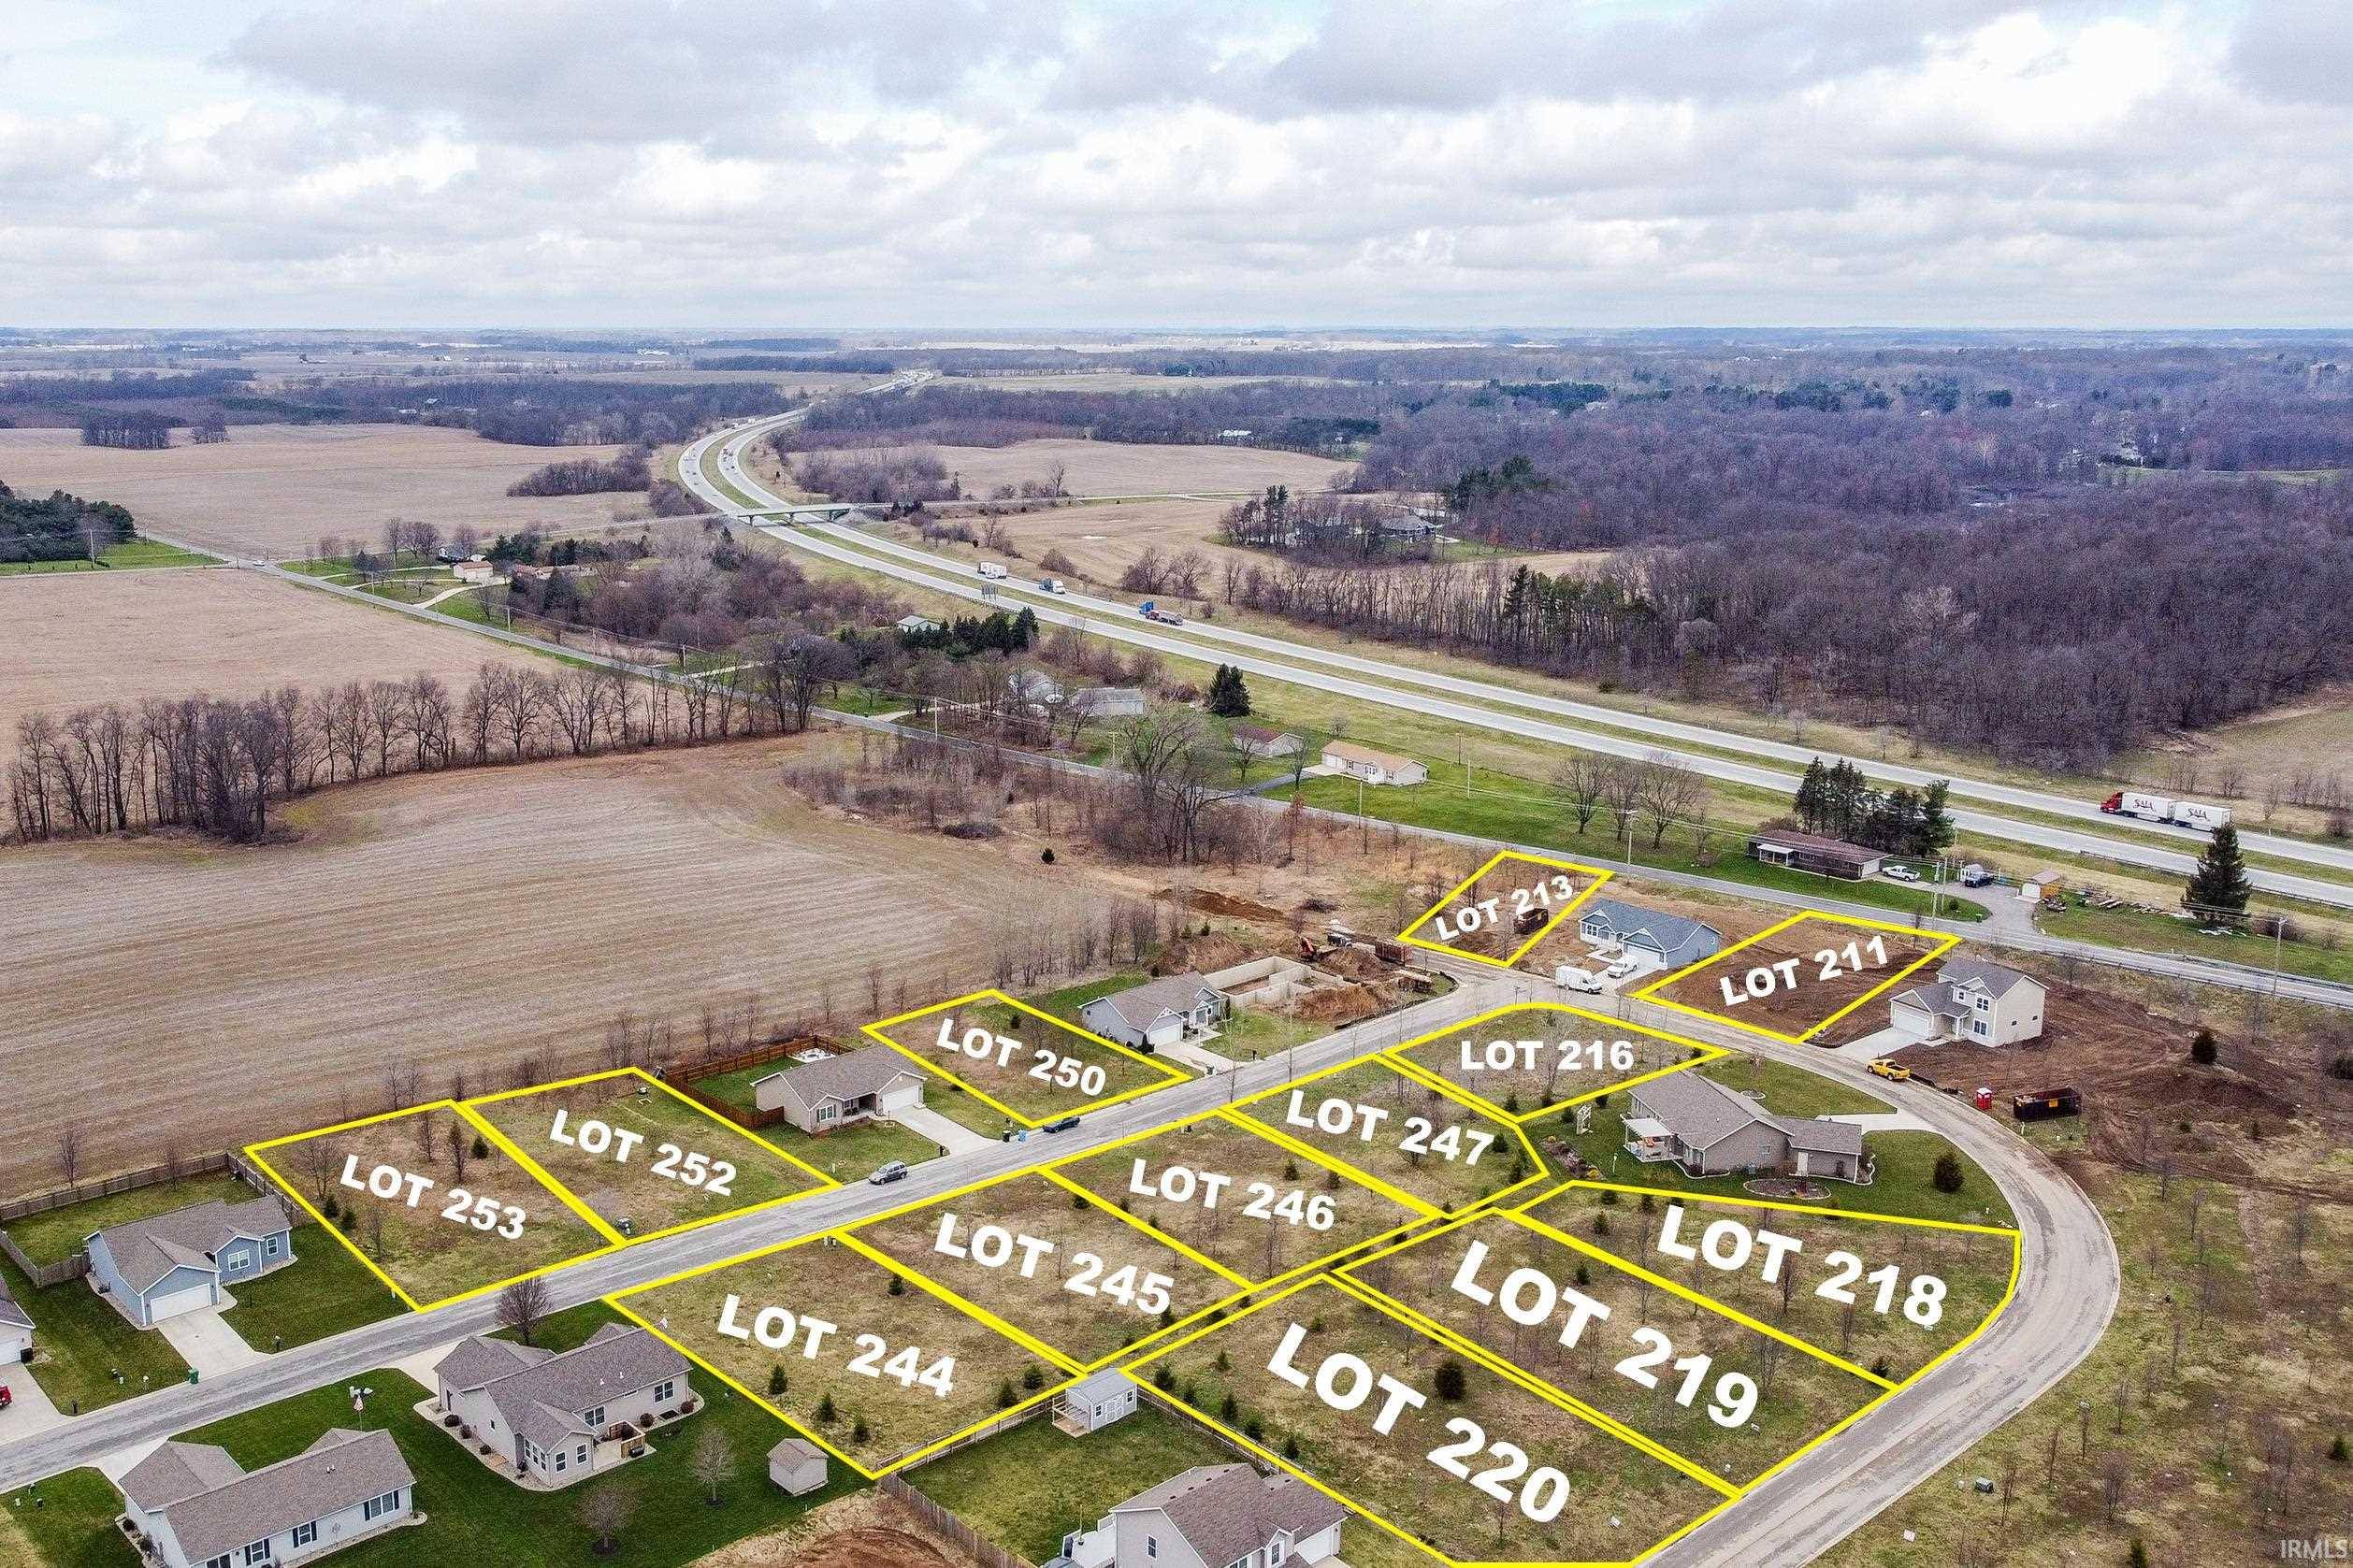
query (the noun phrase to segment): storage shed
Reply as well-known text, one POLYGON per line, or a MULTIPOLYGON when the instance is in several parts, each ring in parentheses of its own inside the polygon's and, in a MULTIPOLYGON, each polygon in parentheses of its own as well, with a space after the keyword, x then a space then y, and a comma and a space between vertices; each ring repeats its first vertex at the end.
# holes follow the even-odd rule
POLYGON ((791 1496, 801 1496, 822 1489, 828 1480, 828 1461, 824 1451, 812 1443, 799 1437, 788 1437, 780 1441, 768 1453, 768 1469, 772 1482, 791 1496))
POLYGON ((1105 1370, 1082 1380, 1056 1397, 1052 1415, 1058 1428, 1074 1436, 1084 1435, 1125 1417, 1136 1409, 1138 1392, 1136 1385, 1125 1374, 1116 1370, 1105 1370))

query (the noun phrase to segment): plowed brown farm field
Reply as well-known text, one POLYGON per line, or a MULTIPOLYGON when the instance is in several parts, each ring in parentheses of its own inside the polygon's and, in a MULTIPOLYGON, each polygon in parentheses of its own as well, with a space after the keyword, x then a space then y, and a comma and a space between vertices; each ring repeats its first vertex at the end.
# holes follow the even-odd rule
POLYGON ((408 778, 325 793, 291 810, 303 840, 253 850, 128 842, 48 845, 0 853, 0 907, 8 911, 8 962, 0 968, 0 1080, 11 1086, 0 1119, 0 1197, 52 1185, 59 1133, 79 1127, 85 1173, 299 1130, 383 1107, 386 1073, 412 1063, 425 1097, 445 1093, 461 1069, 472 1091, 506 1086, 524 1066, 598 1068, 607 1027, 622 1010, 675 1023, 677 1050, 700 1049, 702 1004, 737 1015, 756 1001, 763 1028, 833 1007, 844 1029, 871 1006, 870 970, 885 1003, 985 985, 999 934, 1096 907, 1098 898, 1013 851, 830 819, 799 803, 776 779, 801 741, 764 743, 408 778))
POLYGON ((1016 442, 998 448, 942 446, 931 450, 961 482, 965 496, 985 497, 996 485, 1047 480, 1057 464, 1062 466, 1065 493, 1079 496, 1253 491, 1279 483, 1297 491, 1322 490, 1350 465, 1307 453, 1209 444, 1139 444, 1074 439, 1047 439, 1016 442))
POLYGON ((249 571, 224 568, 24 575, 0 578, 0 620, 11 632, 0 640, 0 758, 13 754, 16 721, 28 712, 58 714, 93 702, 195 695, 246 697, 290 683, 305 687, 430 672, 457 689, 485 662, 529 660, 529 655, 489 640, 249 571))
POLYGON ((324 534, 378 543, 384 522, 396 518, 430 522, 445 532, 469 525, 489 534, 531 525, 550 528, 607 523, 618 512, 642 512, 642 494, 618 493, 560 497, 510 497, 508 485, 547 463, 587 457, 609 460, 620 447, 527 447, 488 441, 468 431, 440 427, 364 424, 345 426, 238 425, 225 443, 148 452, 81 446, 76 430, 33 428, 0 431, 0 478, 22 494, 44 494, 54 488, 126 506, 140 525, 166 537, 225 549, 299 555, 324 534))

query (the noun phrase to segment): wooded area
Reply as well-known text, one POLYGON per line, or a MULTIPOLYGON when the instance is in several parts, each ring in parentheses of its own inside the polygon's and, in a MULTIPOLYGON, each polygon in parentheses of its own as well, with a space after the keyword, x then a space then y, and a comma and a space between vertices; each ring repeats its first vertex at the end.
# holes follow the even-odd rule
POLYGON ((134 537, 134 520, 129 511, 108 502, 91 502, 58 490, 43 499, 16 496, 5 482, 0 482, 0 562, 51 561, 94 556, 109 546, 126 542, 134 537))

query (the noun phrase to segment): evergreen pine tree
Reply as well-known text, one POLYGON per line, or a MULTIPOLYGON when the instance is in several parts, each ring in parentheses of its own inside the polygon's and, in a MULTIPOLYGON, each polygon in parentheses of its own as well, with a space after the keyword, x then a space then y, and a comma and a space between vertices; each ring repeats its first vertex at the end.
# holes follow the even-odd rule
POLYGON ((1251 711, 1250 699, 1241 672, 1233 666, 1220 665, 1212 680, 1208 696, 1208 710, 1214 716, 1234 718, 1247 716, 1251 711))
POLYGON ((1817 832, 1821 830, 1827 782, 1826 766, 1817 755, 1809 764, 1796 792, 1794 803, 1799 826, 1807 831, 1817 832))
POLYGON ((1955 826, 1948 809, 1949 782, 1942 779, 1931 782, 1925 790, 1922 801, 1922 828, 1920 847, 1914 852, 1923 855, 1934 855, 1951 846, 1956 839, 1955 826))
POLYGON ((2209 845, 2188 881, 2182 903, 2193 913, 2202 915, 2216 912, 2244 913, 2252 892, 2235 827, 2227 823, 2214 831, 2209 845))

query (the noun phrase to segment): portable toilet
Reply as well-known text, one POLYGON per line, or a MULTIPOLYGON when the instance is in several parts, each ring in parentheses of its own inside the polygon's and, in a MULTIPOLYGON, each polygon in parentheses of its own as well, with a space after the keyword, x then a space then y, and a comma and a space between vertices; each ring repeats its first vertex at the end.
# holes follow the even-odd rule
POLYGON ((1993 1108, 1994 1092, 1991 1086, 1982 1086, 1975 1091, 1974 1100, 1976 1108, 1982 1111, 1989 1111, 1993 1108))

